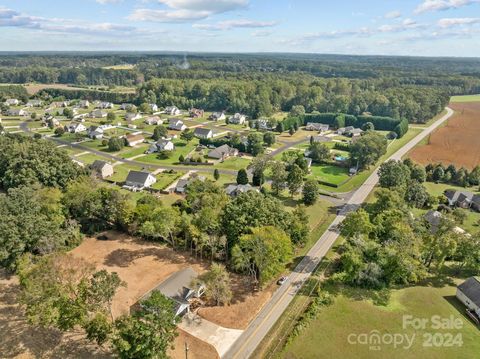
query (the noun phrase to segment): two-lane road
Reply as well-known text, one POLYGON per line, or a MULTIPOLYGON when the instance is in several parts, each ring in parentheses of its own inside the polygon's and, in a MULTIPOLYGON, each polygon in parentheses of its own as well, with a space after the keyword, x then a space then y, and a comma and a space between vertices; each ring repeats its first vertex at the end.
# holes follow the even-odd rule
MULTIPOLYGON (((378 168, 368 178, 354 193, 348 201, 346 206, 346 210, 341 212, 332 223, 290 275, 289 280, 277 290, 240 337, 223 357, 223 359, 245 359, 249 358, 256 348, 267 334, 286 309, 301 287, 302 283, 310 277, 317 266, 330 249, 337 239, 339 235, 334 229, 344 220, 348 208, 356 208, 364 202, 367 197, 378 183, 378 168)), ((386 160, 399 160, 425 138, 430 135, 433 131, 452 116, 453 112, 450 108, 446 108, 447 113, 430 126, 426 128, 417 136, 392 155, 386 160)))

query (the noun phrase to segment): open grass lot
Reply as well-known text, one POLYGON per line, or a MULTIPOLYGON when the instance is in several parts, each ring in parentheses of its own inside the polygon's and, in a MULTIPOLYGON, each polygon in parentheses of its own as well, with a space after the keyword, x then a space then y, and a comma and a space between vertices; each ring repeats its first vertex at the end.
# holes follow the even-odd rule
POLYGON ((146 144, 142 144, 132 148, 133 147, 128 147, 121 151, 119 154, 121 157, 126 159, 134 157, 143 154, 147 151, 150 146, 151 145, 146 144))
POLYGON ((106 158, 101 156, 96 155, 96 154, 89 153, 87 154, 83 154, 79 156, 75 156, 75 159, 82 162, 86 164, 91 164, 95 161, 97 160, 101 160, 109 162, 109 159, 106 158))
POLYGON ((300 358, 436 358, 477 358, 480 351, 480 333, 478 328, 464 316, 464 309, 455 297, 455 283, 446 283, 435 282, 392 291, 387 305, 377 305, 372 302, 367 292, 360 290, 349 290, 335 298, 335 303, 328 307, 323 308, 317 318, 296 338, 288 345, 278 357, 287 359, 300 358), (348 335, 353 334, 368 334, 373 330, 377 330, 382 334, 402 334, 415 335, 412 347, 408 350, 401 348, 395 348, 391 345, 382 345, 379 350, 370 350, 369 345, 353 345, 348 343, 348 335), (403 329, 403 315, 411 315, 416 318, 430 318, 436 314, 444 318, 452 317, 460 319, 462 328, 449 330, 433 330, 429 324, 426 329, 417 331, 411 328, 403 329), (462 347, 424 347, 424 333, 442 333, 461 334, 463 342, 462 347))
POLYGON ((108 179, 117 182, 124 182, 129 172, 132 170, 140 171, 142 168, 138 166, 129 165, 125 164, 121 164, 114 167, 114 174, 108 179))
POLYGON ((348 168, 341 167, 334 165, 312 165, 311 169, 311 173, 309 177, 336 185, 338 185, 345 181, 349 178, 348 168))
POLYGON ((215 168, 224 169, 235 170, 246 169, 250 163, 250 160, 243 158, 237 157, 227 158, 224 162, 219 163, 215 165, 215 168))
POLYGON ((137 161, 152 164, 166 164, 170 165, 177 164, 179 159, 180 155, 183 155, 185 159, 195 148, 198 144, 198 139, 195 139, 190 142, 186 142, 181 140, 174 140, 175 149, 172 153, 170 157, 166 159, 159 159, 156 153, 151 154, 138 158, 137 161))
POLYGON ((225 174, 220 174, 218 181, 215 181, 213 174, 212 172, 198 172, 199 175, 216 182, 218 185, 223 186, 230 184, 236 184, 236 177, 235 175, 225 174))
POLYGON ((457 96, 453 96, 451 99, 452 104, 453 103, 470 102, 480 102, 480 94, 478 94, 476 95, 457 96))
POLYGON ((152 188, 160 190, 162 190, 169 186, 171 184, 185 174, 184 172, 180 172, 170 173, 164 172, 157 175, 156 176, 157 181, 152 187, 152 188))

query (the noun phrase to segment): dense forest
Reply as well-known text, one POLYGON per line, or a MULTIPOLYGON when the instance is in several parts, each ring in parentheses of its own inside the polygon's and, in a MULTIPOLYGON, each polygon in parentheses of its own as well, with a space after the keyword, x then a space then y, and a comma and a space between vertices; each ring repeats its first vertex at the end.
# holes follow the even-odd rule
MULTIPOLYGON (((73 84, 79 86, 137 86, 137 96, 131 100, 138 103, 155 102, 161 106, 176 105, 183 108, 196 107, 217 111, 242 112, 253 118, 267 117, 278 111, 289 111, 294 105, 303 105, 307 112, 334 112, 358 115, 368 112, 374 115, 408 119, 412 122, 424 122, 439 112, 448 103, 449 95, 480 93, 480 60, 473 59, 361 56, 278 54, 189 54, 87 53, 65 53, 61 54, 43 53, 4 54, 0 58, 0 83, 27 83, 31 82, 73 84)), ((93 93, 50 92, 55 95, 91 97, 93 93)))

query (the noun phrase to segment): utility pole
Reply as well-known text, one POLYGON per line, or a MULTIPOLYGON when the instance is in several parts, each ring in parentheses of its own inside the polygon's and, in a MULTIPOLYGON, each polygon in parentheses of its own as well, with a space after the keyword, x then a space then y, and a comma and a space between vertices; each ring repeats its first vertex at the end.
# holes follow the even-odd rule
POLYGON ((185 340, 185 359, 188 359, 188 353, 189 349, 188 344, 185 340))

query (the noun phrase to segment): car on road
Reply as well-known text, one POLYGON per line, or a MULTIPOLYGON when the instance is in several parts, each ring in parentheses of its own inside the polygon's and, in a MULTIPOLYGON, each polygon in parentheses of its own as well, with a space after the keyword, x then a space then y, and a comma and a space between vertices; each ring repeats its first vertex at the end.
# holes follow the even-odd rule
POLYGON ((283 285, 288 279, 288 277, 286 276, 282 276, 277 282, 278 285, 283 285))

